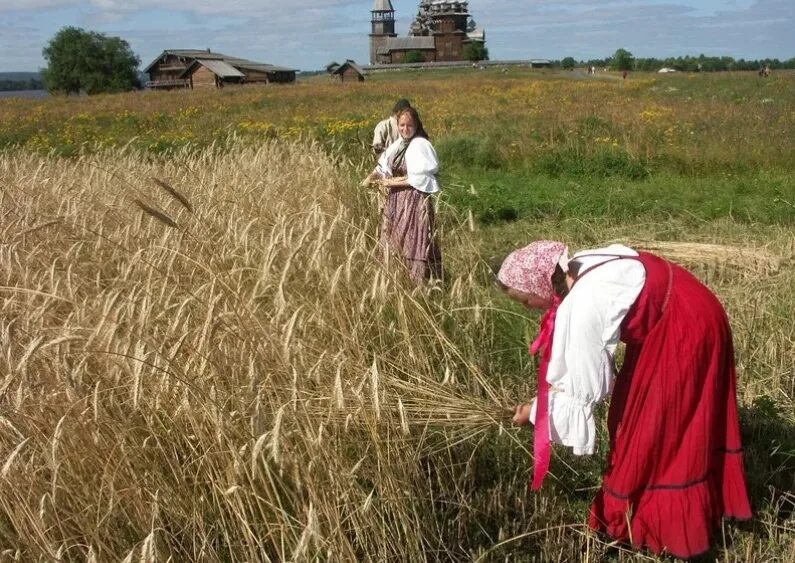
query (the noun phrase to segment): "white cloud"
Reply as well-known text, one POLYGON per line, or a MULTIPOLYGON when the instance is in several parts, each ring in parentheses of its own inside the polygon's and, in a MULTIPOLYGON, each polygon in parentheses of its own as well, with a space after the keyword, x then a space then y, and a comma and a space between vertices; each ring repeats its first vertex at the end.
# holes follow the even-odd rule
POLYGON ((503 49, 514 57, 518 53, 529 53, 533 56, 559 58, 570 55, 580 58, 607 57, 619 47, 627 48, 636 55, 662 57, 701 53, 749 58, 775 56, 786 58, 795 56, 795 35, 790 31, 795 24, 795 3, 790 0, 760 0, 733 6, 726 2, 714 3, 718 10, 695 9, 697 2, 664 3, 660 2, 533 2, 520 18, 516 4, 503 0, 486 0, 493 9, 477 21, 486 28, 491 52, 496 54, 503 49), (550 9, 540 10, 541 5, 548 5, 550 9), (507 12, 497 8, 503 5, 507 12))
POLYGON ((355 2, 351 0, 308 0, 288 4, 279 0, 229 0, 222 2, 215 0, 198 0, 180 5, 164 5, 163 1, 155 0, 0 0, 0 12, 40 10, 68 7, 92 8, 103 11, 132 13, 153 9, 177 9, 181 11, 209 15, 226 15, 245 16, 283 13, 288 11, 297 17, 304 9, 333 8, 348 5, 363 5, 363 2, 355 2))
MULTIPOLYGON (((332 58, 353 58, 366 63, 371 0, 200 0, 190 3, 165 5, 159 0, 0 0, 0 26, 10 30, 24 26, 30 31, 23 35, 0 31, 0 69, 24 70, 41 66, 40 48, 62 25, 76 25, 125 38, 146 64, 165 48, 204 48, 303 69, 319 68, 332 58)), ((665 56, 706 53, 751 58, 795 56, 795 0, 470 0, 470 9, 479 26, 485 28, 492 58, 588 58, 609 56, 618 47, 627 48, 637 56, 665 56)), ((419 0, 392 0, 398 20, 398 32, 404 36, 419 0)))

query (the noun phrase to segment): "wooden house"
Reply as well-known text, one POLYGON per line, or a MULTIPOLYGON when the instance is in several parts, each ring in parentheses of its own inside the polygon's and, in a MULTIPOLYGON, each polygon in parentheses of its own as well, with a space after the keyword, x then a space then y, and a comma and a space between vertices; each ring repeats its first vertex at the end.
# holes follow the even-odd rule
POLYGON ((353 81, 361 82, 365 81, 365 75, 363 70, 352 60, 349 59, 335 68, 330 73, 333 77, 339 79, 340 82, 355 82, 353 81))
POLYGON ((202 87, 221 87, 228 84, 268 83, 284 83, 295 82, 296 70, 212 52, 208 49, 204 50, 180 49, 182 50, 166 50, 143 70, 150 75, 146 86, 153 89, 172 89, 202 87))
POLYGON ((181 49, 177 50, 168 50, 164 51, 142 71, 149 74, 149 81, 145 84, 151 89, 166 89, 189 88, 189 83, 181 77, 189 65, 199 57, 216 58, 217 54, 212 54, 209 49, 203 50, 181 49))

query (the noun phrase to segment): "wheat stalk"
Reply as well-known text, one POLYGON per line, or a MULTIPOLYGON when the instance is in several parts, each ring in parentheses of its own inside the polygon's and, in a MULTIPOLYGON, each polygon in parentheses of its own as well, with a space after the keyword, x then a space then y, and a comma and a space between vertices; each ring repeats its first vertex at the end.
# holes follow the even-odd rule
POLYGON ((145 213, 162 223, 172 228, 176 228, 178 227, 177 223, 164 212, 152 206, 146 204, 138 199, 133 199, 134 203, 145 213))
POLYGON ((155 184, 163 189, 176 200, 186 209, 193 214, 194 207, 186 196, 180 192, 164 181, 157 178, 152 178, 152 180, 155 184))

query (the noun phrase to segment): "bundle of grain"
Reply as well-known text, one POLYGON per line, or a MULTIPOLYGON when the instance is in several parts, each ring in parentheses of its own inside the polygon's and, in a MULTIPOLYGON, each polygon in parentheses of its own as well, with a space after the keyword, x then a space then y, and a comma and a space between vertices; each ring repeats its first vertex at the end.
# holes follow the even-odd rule
POLYGON ((637 250, 645 250, 662 256, 675 262, 692 266, 707 265, 726 266, 754 273, 765 274, 770 274, 778 271, 782 262, 782 257, 773 253, 769 248, 758 246, 743 246, 708 243, 634 240, 624 243, 637 250))

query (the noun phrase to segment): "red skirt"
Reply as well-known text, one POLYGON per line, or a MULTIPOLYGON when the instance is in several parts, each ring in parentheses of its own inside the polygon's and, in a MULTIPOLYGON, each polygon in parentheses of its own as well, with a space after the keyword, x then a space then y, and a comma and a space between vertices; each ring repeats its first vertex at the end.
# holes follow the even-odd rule
POLYGON ((617 377, 608 416, 610 451, 603 485, 592 506, 589 523, 592 528, 657 553, 666 552, 683 559, 707 552, 723 517, 746 519, 752 516, 745 477, 736 396, 736 381, 731 331, 725 311, 715 296, 688 271, 644 252, 639 258, 646 270, 646 284, 622 325, 622 338, 627 344, 625 362, 617 377))

